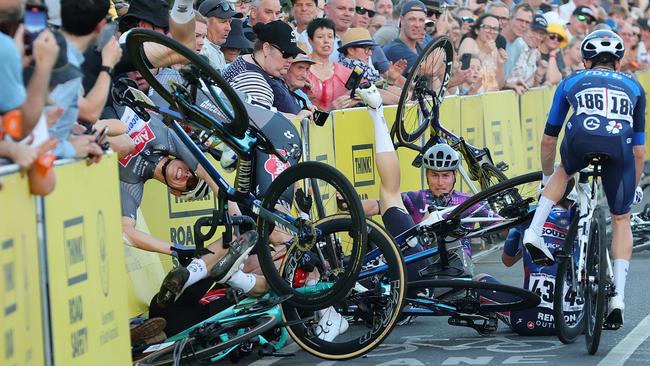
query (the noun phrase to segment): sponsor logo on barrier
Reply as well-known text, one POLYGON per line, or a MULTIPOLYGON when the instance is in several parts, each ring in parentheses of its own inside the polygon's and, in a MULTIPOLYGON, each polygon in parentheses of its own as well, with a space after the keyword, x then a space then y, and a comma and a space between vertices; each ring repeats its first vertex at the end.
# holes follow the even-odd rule
POLYGON ((216 208, 215 196, 210 192, 206 197, 198 199, 186 199, 175 196, 168 192, 168 202, 169 218, 173 219, 198 216, 211 215, 212 210, 216 208))
POLYGON ((353 177, 354 182, 353 183, 355 187, 360 187, 372 185, 375 183, 374 165, 374 149, 372 144, 365 144, 361 145, 356 145, 352 146, 352 155, 353 177))
POLYGON ((8 239, 1 243, 2 256, 0 257, 6 259, 2 264, 3 286, 2 298, 3 314, 5 318, 17 311, 16 284, 15 246, 13 239, 8 239))
POLYGON ((83 217, 77 217, 64 221, 63 226, 64 242, 67 277, 67 282, 69 286, 85 281, 87 277, 86 249, 85 245, 84 224, 83 217))
MULTIPOLYGON (((70 335, 71 344, 71 357, 76 358, 85 354, 88 350, 88 331, 86 326, 73 330, 70 335)), ((84 317, 84 311, 83 296, 78 295, 68 299, 68 308, 70 328, 74 329, 74 326, 78 323, 83 323, 84 317)))
POLYGON ((97 213, 97 240, 99 252, 99 260, 100 280, 103 293, 105 297, 109 295, 109 265, 107 251, 106 229, 104 216, 101 210, 97 213))
MULTIPOLYGON (((325 182, 321 180, 319 180, 319 186, 321 198, 322 201, 325 202, 330 198, 330 194, 326 188, 327 186, 325 182)), ((323 162, 327 163, 328 158, 329 157, 325 154, 321 155, 316 155, 315 160, 319 162, 323 162)))

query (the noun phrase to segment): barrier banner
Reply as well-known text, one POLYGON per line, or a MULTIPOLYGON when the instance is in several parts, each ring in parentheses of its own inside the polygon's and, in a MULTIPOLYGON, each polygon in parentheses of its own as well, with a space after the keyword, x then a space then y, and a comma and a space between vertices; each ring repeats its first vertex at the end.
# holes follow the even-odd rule
POLYGON ((520 97, 520 115, 523 159, 523 172, 529 172, 541 169, 540 150, 540 143, 543 132, 543 127, 546 122, 547 111, 539 107, 545 105, 545 95, 547 88, 536 88, 530 90, 520 97))
MULTIPOLYGON (((465 141, 470 144, 479 147, 483 147, 485 142, 483 131, 483 121, 482 98, 481 96, 465 96, 460 99, 460 110, 461 132, 459 136, 464 138, 465 141)), ((465 181, 459 178, 458 180, 457 189, 470 194, 471 190, 465 181)), ((464 162, 463 165, 466 169, 467 166, 464 162)))
POLYGON ((117 161, 116 153, 104 157, 99 164, 88 166, 83 161, 56 167, 57 186, 54 192, 44 198, 45 232, 47 247, 52 344, 54 365, 124 365, 130 362, 130 341, 127 311, 125 262, 122 238, 117 161))
POLYGON ((485 145, 489 148, 492 157, 495 164, 504 160, 509 166, 508 175, 513 176, 519 175, 523 173, 523 155, 520 153, 523 149, 520 136, 519 110, 514 106, 518 106, 518 96, 512 91, 504 91, 496 93, 487 93, 482 96, 483 106, 485 145))
POLYGON ((44 348, 41 289, 39 255, 39 244, 37 238, 37 216, 34 196, 30 196, 27 177, 21 177, 20 172, 0 177, 2 184, 0 191, 0 260, 0 364, 9 366, 16 365, 44 365, 44 348))
MULTIPOLYGON (((412 163, 418 154, 418 152, 404 147, 397 149, 398 157, 400 164, 401 190, 404 192, 421 190, 423 182, 423 174, 421 170, 413 166, 412 163)), ((390 132, 396 120, 397 110, 397 105, 384 107, 384 115, 390 132)), ((429 136, 428 129, 419 140, 414 144, 419 145, 423 145, 424 138, 429 136)), ((409 118, 417 118, 417 114, 412 112, 408 112, 404 114, 409 118)), ((371 140, 374 145, 374 134, 371 140)))
MULTIPOLYGON (((646 92, 646 98, 650 87, 650 72, 642 72, 636 74, 638 80, 641 85, 646 92)), ((650 121, 650 108, 646 108, 645 112, 646 116, 646 149, 650 149, 650 124, 647 122, 650 121)))

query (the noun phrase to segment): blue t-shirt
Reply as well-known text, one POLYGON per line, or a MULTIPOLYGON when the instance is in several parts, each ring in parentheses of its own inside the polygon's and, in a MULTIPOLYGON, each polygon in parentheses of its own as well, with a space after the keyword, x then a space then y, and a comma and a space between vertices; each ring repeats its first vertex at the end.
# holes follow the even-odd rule
POLYGON ((0 80, 2 80, 2 88, 0 88, 0 115, 18 108, 23 105, 26 99, 26 90, 23 83, 21 58, 18 50, 12 38, 0 32, 0 61, 0 80))
POLYGON ((574 125, 583 125, 590 130, 596 130, 598 126, 619 123, 627 124, 634 130, 632 145, 645 145, 645 113, 646 101, 645 92, 638 82, 629 74, 612 70, 594 69, 577 71, 560 82, 555 93, 552 106, 548 116, 545 133, 550 136, 558 136, 570 107, 574 110, 568 122, 574 125))
POLYGON ((416 48, 417 52, 412 51, 404 42, 398 38, 392 42, 386 45, 383 49, 385 55, 388 60, 394 63, 402 59, 406 60, 408 65, 406 73, 411 69, 412 66, 416 63, 418 56, 422 51, 421 45, 416 43, 416 48))

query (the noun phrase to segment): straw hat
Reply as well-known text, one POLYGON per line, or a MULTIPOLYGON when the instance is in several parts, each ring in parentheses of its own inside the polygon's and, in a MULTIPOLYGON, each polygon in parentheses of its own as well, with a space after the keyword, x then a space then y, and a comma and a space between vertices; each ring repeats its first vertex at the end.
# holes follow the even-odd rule
POLYGON ((341 38, 341 45, 338 49, 339 52, 343 53, 348 47, 377 46, 377 43, 374 42, 368 30, 364 28, 350 28, 341 38))

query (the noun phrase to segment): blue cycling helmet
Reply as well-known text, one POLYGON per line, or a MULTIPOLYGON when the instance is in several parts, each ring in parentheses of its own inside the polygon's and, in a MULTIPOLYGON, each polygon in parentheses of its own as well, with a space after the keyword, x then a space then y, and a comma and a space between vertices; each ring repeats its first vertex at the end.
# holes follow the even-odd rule
POLYGON ((596 30, 585 37, 581 44, 581 52, 583 59, 590 60, 603 53, 608 53, 614 56, 618 59, 621 59, 624 55, 625 51, 624 42, 617 34, 610 30, 596 30))

